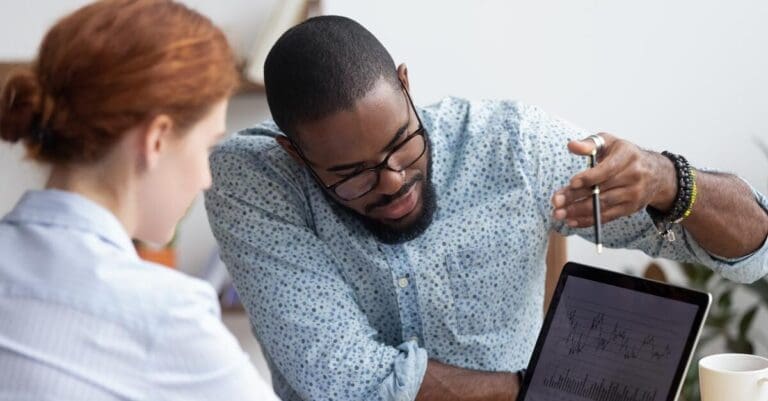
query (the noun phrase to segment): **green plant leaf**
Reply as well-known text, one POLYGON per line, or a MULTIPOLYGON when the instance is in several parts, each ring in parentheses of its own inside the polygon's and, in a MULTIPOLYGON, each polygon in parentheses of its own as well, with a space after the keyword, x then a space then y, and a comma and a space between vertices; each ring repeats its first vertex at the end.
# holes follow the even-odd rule
POLYGON ((751 341, 745 338, 737 337, 738 338, 733 338, 729 336, 726 336, 726 345, 727 349, 731 352, 737 353, 754 354, 754 347, 751 341))
POLYGON ((768 305, 768 280, 764 279, 761 279, 749 285, 743 286, 752 292, 756 295, 761 298, 762 303, 768 305))
POLYGON ((687 401, 700 401, 699 375, 697 365, 698 367, 698 358, 694 358, 689 367, 684 379, 684 383, 683 388, 681 392, 681 399, 687 401))
POLYGON ((732 287, 722 293, 721 294, 718 300, 718 306, 723 309, 728 309, 731 307, 732 303, 732 299, 733 287, 732 287))
POLYGON ((742 317, 739 323, 739 328, 738 335, 740 339, 746 339, 750 328, 754 320, 754 318, 759 307, 759 305, 755 305, 747 311, 742 317))
MULTIPOLYGON (((707 329, 700 339, 697 348, 697 357, 693 359, 697 362, 701 355, 701 348, 712 341, 723 338, 727 352, 754 353, 754 340, 749 338, 749 332, 759 308, 768 306, 768 279, 762 279, 750 285, 743 285, 734 283, 715 273, 710 269, 701 265, 689 263, 680 263, 681 269, 688 279, 688 287, 719 294, 716 302, 705 323, 707 329), (733 310, 733 292, 738 288, 744 288, 756 295, 760 301, 742 314, 733 310), (738 332, 734 334, 730 329, 735 327, 738 332)), ((685 377, 680 399, 682 401, 700 401, 700 394, 697 363, 692 363, 685 377)))
POLYGON ((732 312, 728 311, 717 311, 710 314, 706 321, 705 325, 716 329, 720 332, 724 332, 731 322, 736 315, 732 312))
POLYGON ((708 281, 714 273, 712 270, 705 266, 699 264, 687 263, 681 263, 684 272, 689 281, 689 286, 695 288, 702 289, 706 289, 708 281))

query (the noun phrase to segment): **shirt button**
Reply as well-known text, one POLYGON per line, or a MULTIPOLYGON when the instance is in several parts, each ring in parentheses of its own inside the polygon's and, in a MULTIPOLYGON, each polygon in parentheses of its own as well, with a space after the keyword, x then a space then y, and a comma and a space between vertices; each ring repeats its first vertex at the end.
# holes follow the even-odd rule
POLYGON ((409 282, 407 278, 403 277, 399 279, 398 282, 399 287, 404 288, 408 286, 409 282))

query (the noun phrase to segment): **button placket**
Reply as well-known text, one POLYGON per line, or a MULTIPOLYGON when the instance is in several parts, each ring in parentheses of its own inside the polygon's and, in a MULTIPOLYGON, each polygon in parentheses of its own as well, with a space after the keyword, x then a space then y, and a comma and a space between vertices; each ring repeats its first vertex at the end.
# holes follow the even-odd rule
POLYGON ((396 289, 395 293, 397 300, 401 324, 402 341, 415 341, 419 344, 419 338, 421 327, 421 318, 419 313, 416 287, 412 273, 412 268, 404 248, 400 246, 394 247, 384 247, 383 251, 391 270, 393 285, 396 289))

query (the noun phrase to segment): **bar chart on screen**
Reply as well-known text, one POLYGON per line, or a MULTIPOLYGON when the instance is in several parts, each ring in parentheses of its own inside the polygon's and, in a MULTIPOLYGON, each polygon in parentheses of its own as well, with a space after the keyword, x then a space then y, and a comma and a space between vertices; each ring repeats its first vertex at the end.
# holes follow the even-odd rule
POLYGON ((558 401, 562 400, 593 401, 666 401, 690 325, 690 319, 676 318, 687 314, 675 303, 647 294, 637 293, 632 295, 613 293, 611 286, 598 285, 578 279, 570 279, 552 320, 536 374, 532 379, 534 384, 526 400, 558 401))
POLYGON ((587 373, 579 374, 568 369, 563 372, 554 373, 544 379, 544 386, 551 389, 564 393, 596 401, 654 401, 658 390, 650 388, 643 388, 621 382, 607 381, 603 378, 593 378, 587 373))

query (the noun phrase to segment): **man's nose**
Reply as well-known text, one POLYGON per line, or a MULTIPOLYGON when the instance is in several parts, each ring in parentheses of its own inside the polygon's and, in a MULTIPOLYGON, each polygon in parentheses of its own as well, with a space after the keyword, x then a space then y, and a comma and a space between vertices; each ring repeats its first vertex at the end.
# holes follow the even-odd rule
POLYGON ((381 194, 390 195, 397 193, 401 189, 405 182, 405 178, 406 174, 405 171, 400 172, 384 169, 380 171, 379 183, 376 188, 376 191, 381 194))

